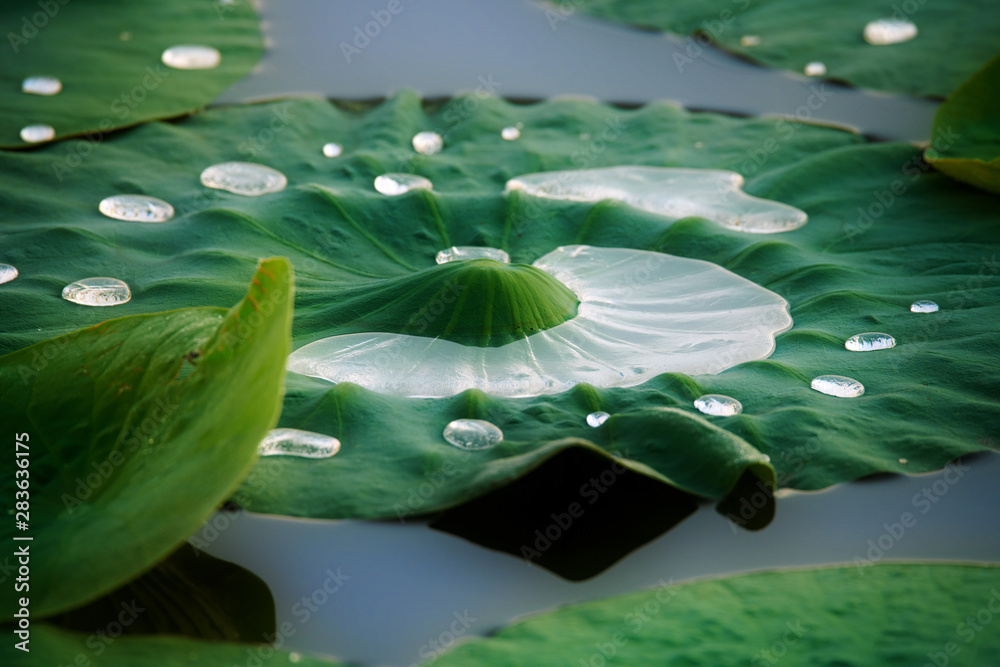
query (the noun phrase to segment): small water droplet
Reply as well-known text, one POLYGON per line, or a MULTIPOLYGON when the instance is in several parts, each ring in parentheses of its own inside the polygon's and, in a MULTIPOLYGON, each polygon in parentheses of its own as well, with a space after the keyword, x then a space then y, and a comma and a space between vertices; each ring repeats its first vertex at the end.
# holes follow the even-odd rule
POLYGON ((754 35, 743 35, 740 40, 740 45, 745 48, 754 47, 760 45, 762 41, 761 37, 754 35))
POLYGON ((905 42, 914 38, 918 32, 917 27, 910 21, 903 19, 881 19, 867 23, 863 33, 865 41, 872 45, 890 45, 905 42))
POLYGON ((282 191, 287 185, 287 178, 279 171, 259 164, 244 162, 227 162, 214 165, 207 168, 202 172, 200 178, 203 185, 212 188, 219 189, 246 196, 256 196, 282 191))
POLYGON ((15 266, 4 263, 0 263, 0 284, 10 282, 18 277, 19 273, 15 266))
POLYGON ((888 334, 876 332, 868 332, 855 335, 845 341, 845 349, 852 351, 872 351, 893 348, 896 344, 894 337, 888 334))
POLYGON ((938 304, 933 301, 927 300, 919 300, 912 303, 910 307, 911 312, 918 313, 928 313, 937 312, 939 308, 938 304))
POLYGON ((268 456, 283 455, 307 458, 330 458, 340 450, 341 444, 337 438, 319 433, 290 428, 279 428, 271 430, 259 444, 258 450, 259 456, 268 456))
POLYGON ((899 463, 904 464, 908 464, 908 459, 904 458, 899 458, 898 461, 899 463))
POLYGON ((520 138, 521 133, 519 128, 515 126, 509 126, 502 129, 501 136, 504 140, 511 141, 518 140, 516 139, 520 138))
POLYGON ((865 390, 863 385, 858 381, 848 377, 836 375, 823 375, 815 378, 811 381, 811 388, 821 393, 836 397, 847 398, 851 398, 861 396, 865 390))
POLYGON ((322 149, 324 156, 330 158, 339 157, 342 153, 342 146, 336 143, 331 142, 324 145, 322 149))
POLYGON ((742 413, 743 407, 740 401, 728 396, 716 394, 708 394, 700 397, 694 401, 694 406, 702 413, 714 416, 732 416, 742 413))
POLYGON ((294 652, 290 652, 288 655, 289 662, 293 663, 297 663, 301 661, 302 657, 301 653, 294 652))
POLYGON ((52 126, 43 124, 36 124, 23 127, 20 132, 20 136, 23 141, 29 143, 38 143, 52 140, 55 136, 55 131, 52 126))
POLYGON ((807 64, 804 69, 804 73, 808 76, 822 76, 827 73, 827 69, 824 63, 818 61, 814 61, 807 64))
POLYGON ((437 153, 443 149, 443 138, 438 133, 431 131, 425 131, 417 134, 412 138, 412 144, 414 149, 419 153, 425 155, 432 155, 437 153))
POLYGON ((437 265, 459 260, 479 259, 483 258, 495 260, 502 263, 508 264, 510 260, 509 254, 500 249, 488 247, 458 246, 454 246, 447 249, 439 251, 436 256, 437 265))
POLYGON ((45 76, 34 76, 24 79, 22 86, 22 92, 32 94, 46 96, 50 96, 58 94, 62 89, 62 82, 57 78, 45 76))
POLYGON ((102 200, 99 205, 100 212, 105 216, 119 220, 152 223, 166 222, 174 216, 174 208, 168 203, 160 199, 144 195, 115 195, 102 200))
POLYGON ((387 173, 377 177, 374 182, 374 187, 379 193, 390 196, 398 196, 415 189, 422 189, 431 190, 433 187, 431 181, 421 176, 412 174, 396 173, 387 173))
POLYGON ((131 293, 128 285, 124 282, 115 278, 103 277, 94 277, 76 281, 63 288, 62 295, 63 299, 82 305, 103 307, 121 305, 131 300, 131 293))
POLYGON ((162 62, 170 68, 185 70, 199 70, 216 68, 221 62, 221 53, 213 47, 202 45, 178 45, 169 48, 164 51, 161 57, 162 62))
POLYGON ((443 431, 443 437, 451 444, 464 450, 480 450, 492 448, 503 439, 503 433, 498 427, 487 421, 475 419, 459 419, 449 423, 443 431))
POLYGON ((587 415, 586 421, 589 426, 595 428, 599 427, 605 423, 611 416, 609 413, 602 411, 596 411, 587 415))

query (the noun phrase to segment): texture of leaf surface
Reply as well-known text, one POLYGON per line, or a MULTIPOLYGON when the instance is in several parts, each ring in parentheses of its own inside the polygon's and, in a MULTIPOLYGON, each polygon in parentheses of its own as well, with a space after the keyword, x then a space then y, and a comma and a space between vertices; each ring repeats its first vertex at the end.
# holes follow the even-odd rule
MULTIPOLYGON (((51 195, 50 160, 65 150, 58 145, 26 153, 0 155, 5 203, 0 212, 6 235, 0 258, 20 269, 20 278, 0 286, 0 304, 8 320, 0 345, 9 350, 107 316, 58 299, 60 287, 83 276, 110 275, 128 281, 134 298, 116 309, 123 314, 233 300, 257 256, 282 253, 296 265, 295 347, 329 336, 368 331, 374 315, 363 297, 379 284, 434 267, 436 252, 454 245, 502 248, 514 263, 530 263, 563 244, 628 247, 711 261, 788 300, 795 325, 777 338, 771 358, 696 377, 667 373, 634 388, 597 390, 585 386, 546 397, 502 399, 471 392, 440 400, 406 399, 290 374, 280 426, 329 434, 343 443, 338 455, 321 461, 272 456, 260 462, 235 498, 251 510, 322 518, 387 518, 438 511, 500 489, 567 448, 621 458, 624 466, 703 498, 721 499, 749 469, 788 488, 816 489, 879 472, 918 472, 936 469, 964 453, 993 448, 1000 419, 997 320, 1000 316, 1000 217, 994 195, 962 189, 921 161, 920 150, 903 143, 868 144, 857 134, 773 119, 740 119, 655 104, 631 111, 569 99, 524 106, 469 96, 427 109, 414 94, 403 93, 378 105, 343 108, 318 99, 211 110, 177 124, 153 123, 109 138, 51 195), (746 193, 792 205, 808 213, 810 223, 797 230, 763 237, 725 229, 702 219, 671 220, 620 204, 542 200, 502 189, 517 174, 619 164, 728 169, 743 173, 746 193), (201 187, 197 177, 207 165, 232 160, 245 140, 258 161, 286 173, 290 186, 280 193, 249 198, 201 187), (162 197, 178 210, 169 223, 146 225, 106 219, 96 209, 101 198, 124 191, 162 197), (504 430, 504 442, 482 452, 462 452, 441 437, 446 424, 457 418, 485 418, 504 430), (374 191, 376 175, 408 170, 429 178, 436 187, 389 198, 374 191), (865 384, 866 393, 857 399, 831 398, 810 389, 810 379, 823 374, 847 375, 865 384), (745 408, 737 417, 707 417, 694 410, 693 400, 714 393, 735 397, 745 408), (845 339, 867 330, 886 332, 898 341, 893 349, 861 354, 844 349, 845 339), (444 149, 433 157, 414 154, 412 135, 430 128, 445 136, 444 149), (930 298, 942 306, 936 314, 911 313, 909 305, 930 298), (599 429, 588 427, 585 416, 598 409, 615 415, 599 429), (522 121, 521 139, 504 142, 499 130, 522 121), (344 144, 340 158, 325 158, 320 148, 330 140, 344 144), (257 141, 276 118, 288 120, 269 142, 257 141)), ((757 516, 734 498, 737 519, 757 516)))
MULTIPOLYGON (((944 97, 997 52, 996 36, 1000 28, 1000 12, 981 0, 952 0, 944 2, 845 0, 836 4, 787 0, 686 0, 665 3, 658 0, 577 0, 572 6, 602 18, 684 34, 702 33, 725 49, 762 64, 801 73, 808 63, 818 61, 826 65, 826 78, 842 80, 858 87, 923 96, 944 97), (870 21, 893 18, 908 20, 918 27, 918 35, 905 43, 877 46, 866 43, 862 31, 870 21), (748 35, 761 38, 756 46, 741 46, 741 38, 748 35)), ((670 65, 681 70, 701 53, 700 39, 684 42, 670 65)), ((550 22, 558 21, 559 9, 551 9, 550 22)))
POLYGON ((42 123, 54 127, 57 138, 87 133, 89 138, 70 145, 75 148, 67 166, 72 168, 89 153, 93 143, 102 141, 110 130, 189 113, 210 103, 220 92, 250 71, 263 51, 257 16, 248 1, 226 3, 209 0, 174 0, 162 3, 136 3, 125 0, 100 0, 39 2, 30 0, 8 0, 0 5, 0 25, 11 50, 0 62, 0 146, 7 148, 26 146, 18 135, 22 127, 42 123), (221 52, 221 63, 215 68, 203 70, 182 70, 166 67, 160 57, 168 47, 193 44, 210 46, 221 52), (63 90, 52 97, 20 92, 23 79, 41 75, 60 79, 63 90))
MULTIPOLYGON (((245 299, 231 309, 196 308, 110 320, 0 357, 0 421, 8 433, 28 433, 30 509, 27 533, 15 530, 14 516, 0 530, 0 539, 10 542, 14 534, 31 535, 31 613, 34 620, 79 606, 122 585, 161 561, 200 525, 246 475, 255 458, 258 443, 277 418, 280 407, 293 301, 290 264, 280 257, 261 262, 245 299)), ((3 462, 2 492, 14 499, 17 467, 13 454, 3 462)), ((9 620, 17 609, 15 588, 7 587, 3 595, 3 616, 9 620)))
POLYGON ((198 640, 173 636, 120 637, 109 643, 96 639, 92 635, 60 629, 44 622, 32 627, 31 654, 14 649, 11 642, 4 642, 0 655, 10 667, 32 667, 55 665, 71 665, 81 655, 94 667, 217 667, 235 665, 258 665, 269 667, 336 667, 342 663, 290 652, 286 649, 266 645, 198 640))
POLYGON ((997 56, 958 88, 939 108, 932 127, 931 145, 925 152, 925 158, 937 169, 958 180, 1000 194, 1000 94, 1000 56, 997 56))
POLYGON ((668 580, 652 590, 571 606, 522 620, 487 638, 460 645, 434 661, 440 667, 519 664, 710 665, 720 667, 779 664, 849 667, 935 665, 970 667, 991 664, 1000 653, 1000 631, 994 618, 1000 606, 1000 571, 994 566, 939 564, 879 564, 861 567, 849 566, 758 573, 672 585, 668 580))

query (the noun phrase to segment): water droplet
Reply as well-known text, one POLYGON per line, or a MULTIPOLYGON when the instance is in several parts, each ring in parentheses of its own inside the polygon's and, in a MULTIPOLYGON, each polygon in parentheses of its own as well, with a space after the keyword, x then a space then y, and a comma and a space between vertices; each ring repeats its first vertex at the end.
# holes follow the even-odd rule
POLYGON ((443 437, 451 444, 464 450, 480 450, 492 448, 503 439, 503 433, 498 427, 487 421, 475 419, 459 419, 449 423, 444 430, 443 437))
POLYGON ((221 62, 221 53, 213 47, 201 45, 178 45, 169 48, 164 51, 161 57, 162 62, 170 68, 185 70, 200 70, 216 68, 221 62))
POLYGON ((92 306, 114 306, 123 304, 131 300, 131 293, 128 285, 124 282, 115 278, 103 277, 94 277, 80 280, 67 285, 62 292, 62 298, 77 304, 92 306))
POLYGON ((415 189, 422 189, 431 190, 433 187, 432 183, 427 178, 413 174, 397 173, 387 173, 377 177, 374 182, 374 187, 379 193, 390 196, 398 196, 415 189))
POLYGON ((717 394, 708 394, 700 397, 694 401, 694 406, 702 413, 714 416, 732 416, 742 413, 743 407, 739 401, 731 397, 717 394))
POLYGON ((908 459, 904 458, 900 458, 899 457, 898 462, 902 464, 906 464, 908 463, 908 459))
POLYGON ((58 94, 62 89, 62 82, 57 78, 45 76, 34 76, 24 79, 22 86, 22 91, 26 93, 45 96, 50 96, 58 94))
POLYGON ((511 141, 518 140, 516 139, 520 138, 521 133, 519 128, 515 126, 509 126, 502 129, 501 136, 504 140, 511 141))
POLYGON ((585 202, 596 202, 607 199, 618 200, 645 211, 677 219, 688 217, 704 217, 730 229, 750 233, 773 233, 794 230, 806 224, 808 217, 803 211, 782 203, 750 196, 742 191, 743 177, 737 173, 724 170, 633 166, 533 173, 519 176, 507 182, 505 193, 518 190, 537 197, 585 202))
POLYGON ((740 45, 745 48, 754 47, 760 45, 762 41, 761 37, 754 35, 743 35, 740 40, 740 45))
POLYGON ((259 455, 264 456, 284 455, 308 458, 330 458, 340 450, 341 444, 337 438, 319 433, 290 428, 278 428, 270 431, 260 443, 258 449, 259 455))
POLYGON ((848 377, 836 375, 824 375, 814 378, 811 382, 811 388, 821 393, 842 398, 851 398, 861 396, 865 390, 863 385, 858 381, 848 377))
POLYGON ((881 19, 867 23, 863 33, 865 41, 872 45, 890 45, 905 42, 914 38, 918 32, 917 27, 910 21, 903 19, 881 19))
POLYGON ((294 652, 290 652, 288 655, 289 662, 293 663, 297 663, 301 661, 302 657, 301 653, 294 652))
POLYGON ((852 351, 872 351, 893 348, 896 344, 895 338, 888 334, 876 332, 868 332, 855 335, 845 341, 845 349, 852 351))
POLYGON ((201 181, 204 186, 219 189, 246 196, 256 196, 282 191, 287 185, 287 180, 283 173, 269 167, 253 163, 243 162, 227 162, 214 165, 207 168, 201 173, 201 181))
POLYGON ((599 427, 605 423, 611 416, 609 413, 602 411, 596 411, 587 415, 586 421, 589 426, 595 428, 599 427))
POLYGON ((510 260, 508 253, 500 249, 488 247, 458 246, 454 246, 447 249, 439 251, 436 256, 436 260, 437 264, 443 264, 458 260, 479 259, 483 258, 492 259, 505 264, 509 264, 510 260))
POLYGON ((939 309, 938 304, 933 301, 927 300, 919 300, 912 303, 910 307, 911 312, 918 313, 928 313, 937 312, 939 309))
POLYGON ((108 217, 120 220, 153 223, 166 222, 174 216, 174 208, 168 203, 160 199, 144 195, 115 195, 102 200, 99 205, 100 212, 108 217))
POLYGON ((437 153, 443 149, 443 138, 438 133, 431 131, 425 131, 417 134, 412 138, 412 144, 414 149, 419 153, 425 155, 432 155, 437 153))
POLYGON ((342 153, 342 146, 336 143, 331 142, 324 145, 322 149, 324 156, 330 158, 339 157, 342 153))
POLYGON ((827 69, 824 63, 818 61, 814 61, 807 64, 804 69, 804 73, 808 76, 823 76, 827 73, 827 69))
POLYGON ((28 125, 21 129, 20 136, 23 141, 29 143, 38 143, 52 140, 55 136, 55 130, 52 126, 43 124, 28 125))
POLYGON ((4 263, 0 263, 0 284, 10 282, 18 277, 19 273, 15 266, 4 263))

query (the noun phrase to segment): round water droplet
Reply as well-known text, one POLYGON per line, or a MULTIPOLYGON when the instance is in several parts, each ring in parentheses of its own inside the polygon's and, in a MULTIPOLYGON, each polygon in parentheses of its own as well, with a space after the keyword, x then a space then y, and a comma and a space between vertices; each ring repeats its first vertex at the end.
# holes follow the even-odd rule
POLYGON ((492 259, 505 264, 509 264, 510 260, 509 254, 500 249, 488 247, 458 246, 454 246, 447 249, 439 251, 436 256, 436 264, 443 264, 457 260, 480 259, 492 259))
POLYGON ((928 313, 937 312, 939 309, 938 304, 933 301, 927 300, 919 300, 912 303, 910 307, 911 312, 918 313, 928 313))
POLYGON ((28 125, 21 129, 20 136, 23 141, 29 143, 38 143, 52 140, 55 136, 55 131, 52 126, 43 124, 28 125))
POLYGON ((587 415, 586 421, 589 426, 595 428, 599 427, 605 423, 611 416, 609 413, 602 411, 596 411, 587 415))
POLYGON ((464 450, 481 450, 491 448, 503 440, 503 433, 498 427, 487 421, 475 419, 459 419, 449 423, 443 431, 443 437, 451 444, 464 450))
POLYGON ((888 334, 876 332, 868 332, 855 335, 845 341, 845 349, 852 351, 869 351, 893 348, 896 344, 894 337, 888 334))
POLYGON ((203 185, 207 187, 224 190, 246 196, 256 196, 282 191, 287 185, 287 180, 283 173, 269 167, 253 163, 243 162, 227 162, 211 166, 203 171, 200 178, 203 185))
POLYGON ((415 189, 422 189, 431 190, 433 187, 431 181, 421 176, 411 174, 397 173, 387 173, 377 177, 374 182, 374 187, 379 193, 390 196, 398 196, 415 189))
POLYGON ((807 64, 804 69, 804 73, 808 76, 821 76, 826 75, 827 69, 824 63, 818 61, 814 61, 807 64))
POLYGON ((264 456, 284 455, 308 458, 330 458, 340 450, 341 444, 337 438, 322 434, 303 430, 288 428, 278 428, 270 431, 260 443, 258 449, 259 455, 264 456))
POLYGON ((740 45, 745 48, 754 47, 760 45, 762 41, 760 37, 756 35, 743 35, 740 40, 740 45))
POLYGON ((858 381, 848 377, 836 375, 822 375, 813 379, 811 383, 811 388, 821 393, 836 397, 847 398, 851 398, 861 396, 865 390, 863 385, 858 381))
POLYGON ((330 158, 339 157, 342 153, 342 146, 336 143, 331 142, 324 145, 322 149, 324 156, 330 158))
POLYGON ((121 305, 131 300, 131 293, 128 285, 124 282, 115 278, 103 277, 94 277, 80 280, 67 285, 62 292, 63 299, 82 305, 103 307, 121 305))
POLYGON ((918 32, 917 27, 910 21, 903 19, 880 19, 866 24, 863 34, 865 41, 873 45, 890 45, 905 42, 914 38, 918 32))
POLYGON ((737 400, 728 396, 716 394, 708 394, 700 397, 694 401, 694 406, 702 413, 714 416, 732 416, 742 413, 743 408, 741 403, 737 400))
POLYGON ((108 217, 120 220, 153 223, 166 222, 174 216, 174 208, 168 203, 160 199, 144 195, 115 195, 102 200, 99 205, 100 212, 108 217))
POLYGON ((515 126, 509 126, 502 129, 501 136, 504 140, 511 141, 517 140, 520 136, 520 129, 515 126))
POLYGON ((19 273, 15 266, 4 263, 0 263, 0 284, 10 282, 18 277, 19 273))
POLYGON ((425 131, 417 134, 413 137, 412 142, 413 148, 419 153, 425 155, 432 155, 438 153, 443 147, 443 138, 438 133, 430 131, 425 131))
POLYGON ((50 96, 58 94, 62 89, 62 82, 57 78, 45 76, 35 76, 24 79, 22 86, 22 91, 26 93, 45 96, 50 96))
POLYGON ((904 458, 900 458, 899 457, 898 462, 902 464, 906 464, 908 463, 908 459, 904 458))
POLYGON ((213 47, 202 45, 178 45, 169 48, 164 51, 161 57, 162 62, 170 68, 185 70, 202 70, 216 68, 221 63, 221 53, 213 47))

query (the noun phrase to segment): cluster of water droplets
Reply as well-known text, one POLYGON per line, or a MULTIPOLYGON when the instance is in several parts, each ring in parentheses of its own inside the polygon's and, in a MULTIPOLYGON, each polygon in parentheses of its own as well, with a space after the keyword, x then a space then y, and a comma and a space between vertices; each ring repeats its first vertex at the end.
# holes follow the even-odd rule
POLYGON ((270 431, 261 442, 258 447, 258 455, 263 456, 281 455, 317 459, 333 457, 340 450, 341 444, 337 438, 314 432, 290 428, 278 428, 270 431))
POLYGON ((123 281, 115 278, 105 277, 94 277, 82 279, 66 285, 62 291, 62 298, 68 301, 82 305, 100 307, 116 306, 128 302, 131 298, 131 292, 129 286, 123 281))

